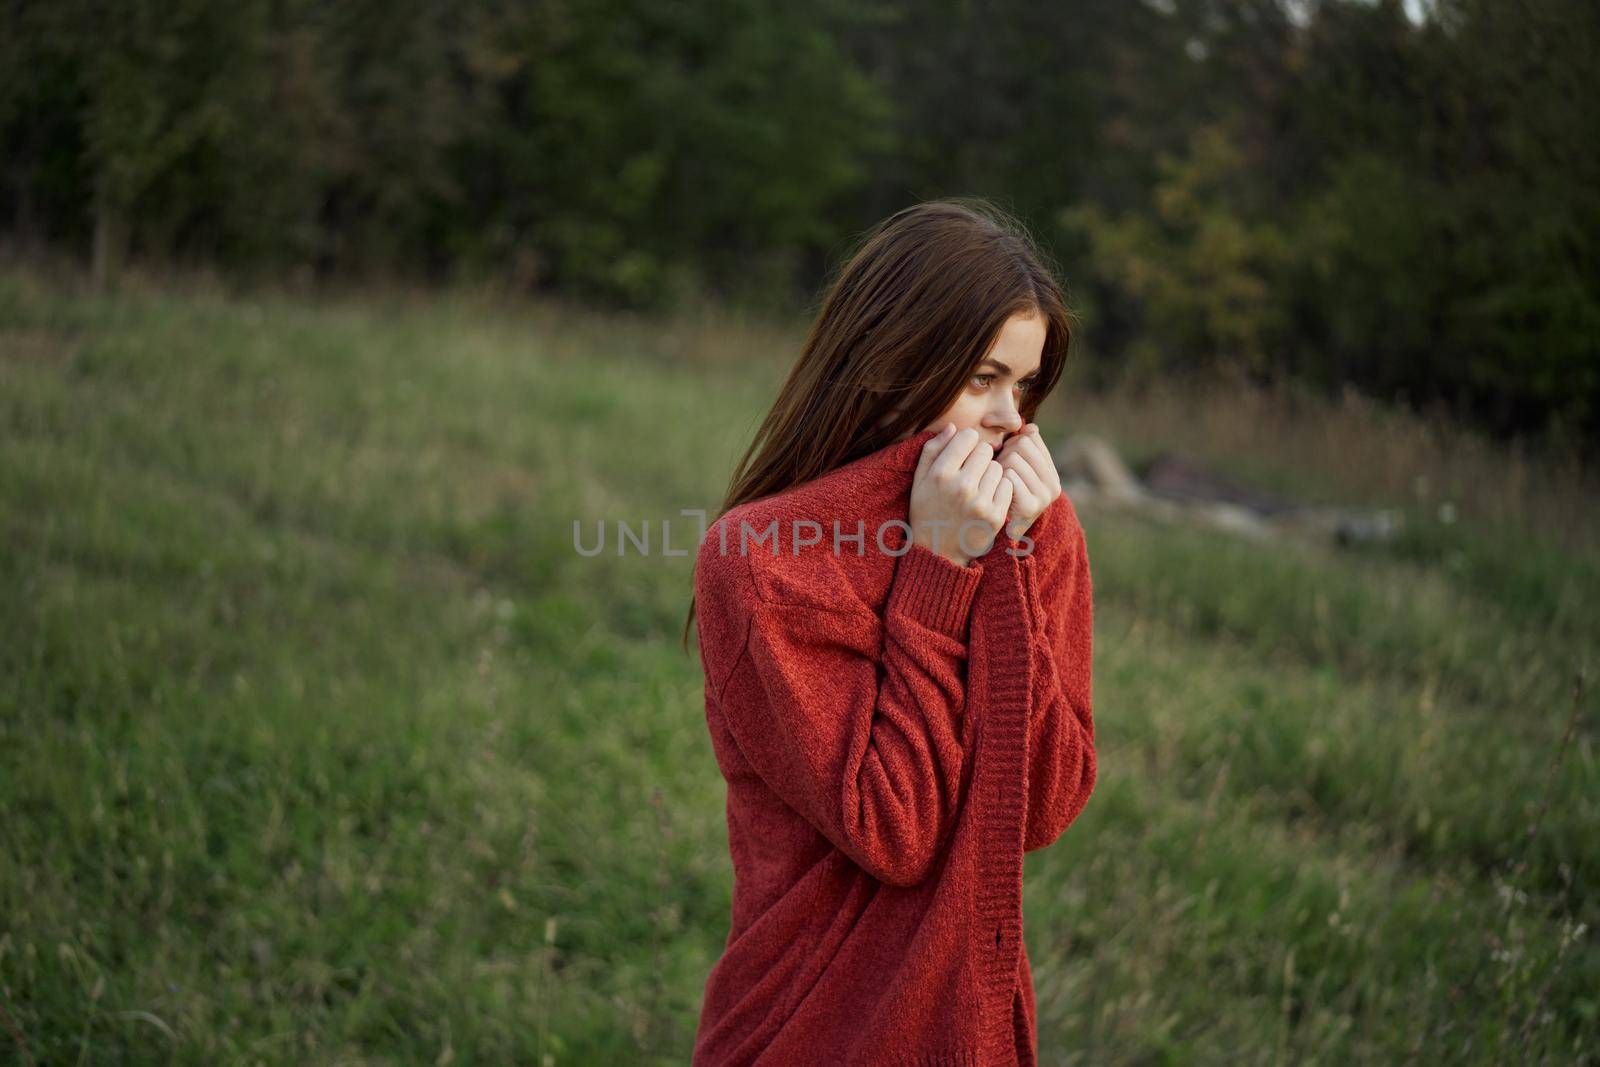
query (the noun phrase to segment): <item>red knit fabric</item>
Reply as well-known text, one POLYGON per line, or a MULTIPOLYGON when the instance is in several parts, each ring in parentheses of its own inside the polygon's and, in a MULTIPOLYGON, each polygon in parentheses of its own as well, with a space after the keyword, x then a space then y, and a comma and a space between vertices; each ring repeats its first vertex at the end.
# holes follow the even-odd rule
POLYGON ((1084 808, 1096 780, 1091 704, 1092 590, 1083 533, 1068 497, 1057 498, 1020 541, 1001 535, 987 554, 964 568, 907 539, 908 496, 922 446, 935 432, 925 431, 789 490, 733 508, 708 529, 697 554, 695 585, 708 728, 727 790, 726 815, 735 878, 729 940, 707 980, 693 1060, 696 1067, 755 1064, 1032 1065, 1037 1045, 1033 982, 1022 938, 1022 853, 1052 844, 1084 808))

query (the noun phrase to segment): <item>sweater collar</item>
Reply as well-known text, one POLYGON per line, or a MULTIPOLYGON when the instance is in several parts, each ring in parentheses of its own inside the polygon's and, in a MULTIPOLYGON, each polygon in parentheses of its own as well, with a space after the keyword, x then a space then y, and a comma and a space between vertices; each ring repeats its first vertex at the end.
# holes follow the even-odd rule
POLYGON ((914 471, 918 465, 922 448, 927 442, 938 434, 939 430, 935 428, 921 431, 909 438, 886 446, 874 454, 882 465, 891 469, 903 471, 914 471))
MULTIPOLYGON (((914 473, 919 463, 922 449, 927 442, 939 434, 939 428, 919 431, 909 438, 886 446, 858 461, 863 468, 901 472, 893 481, 895 491, 903 493, 913 480, 905 475, 914 473)), ((979 558, 981 563, 1001 559, 1006 555, 1017 553, 1027 554, 1022 548, 1022 542, 1002 530, 987 554, 979 558)))

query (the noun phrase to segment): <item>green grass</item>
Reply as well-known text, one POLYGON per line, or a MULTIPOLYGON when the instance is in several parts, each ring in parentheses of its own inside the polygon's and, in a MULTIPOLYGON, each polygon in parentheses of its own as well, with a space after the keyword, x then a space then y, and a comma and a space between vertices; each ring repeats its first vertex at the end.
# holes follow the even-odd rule
MULTIPOLYGON (((548 305, 514 310, 458 295, 295 300, 178 289, 96 296, 12 270, 0 274, 0 1000, 0 1060, 46 1063, 687 1063, 705 977, 725 941, 731 885, 720 780, 706 735, 697 655, 678 649, 691 558, 574 552, 572 520, 673 521, 673 546, 691 547, 695 525, 677 509, 714 506, 796 339, 731 320, 602 320, 548 305)), ((1356 552, 1254 545, 1083 509, 1097 591, 1096 688, 1102 779, 1085 813, 1055 847, 1028 856, 1025 905, 1045 1064, 1113 1063, 1575 1062, 1594 1058, 1600 983, 1600 795, 1595 756, 1600 585, 1595 558, 1520 527, 1414 522, 1396 547, 1356 552), (1581 668, 1592 680, 1573 717, 1572 681, 1581 668)), ((1276 486, 1335 484, 1326 470, 1266 471, 1276 486)), ((1063 394, 1041 421, 1054 432, 1088 399, 1063 394)))

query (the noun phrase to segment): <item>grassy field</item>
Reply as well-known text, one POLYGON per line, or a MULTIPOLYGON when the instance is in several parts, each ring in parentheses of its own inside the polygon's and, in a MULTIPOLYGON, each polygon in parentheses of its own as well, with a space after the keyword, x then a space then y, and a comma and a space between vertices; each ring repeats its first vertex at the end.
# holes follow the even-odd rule
MULTIPOLYGON (((673 547, 693 545, 685 508, 713 508, 798 338, 724 315, 608 320, 553 306, 508 308, 467 296, 239 297, 190 284, 97 296, 11 268, 0 275, 0 1062, 28 1063, 686 1064, 705 978, 726 938, 731 881, 720 780, 706 733, 697 655, 678 646, 693 557, 576 553, 572 520, 673 521, 673 547)), ((1228 537, 1083 510, 1095 580, 1099 788, 1058 845, 1027 857, 1025 906, 1044 1064, 1594 1062, 1600 1028, 1599 501, 1572 473, 1369 407, 1223 392, 1087 398, 1067 388, 1040 419, 1052 441, 1077 428, 1104 433, 1135 458, 1179 444, 1260 485, 1315 499, 1404 507, 1412 521, 1395 547, 1350 553, 1295 545, 1269 551, 1228 537)))

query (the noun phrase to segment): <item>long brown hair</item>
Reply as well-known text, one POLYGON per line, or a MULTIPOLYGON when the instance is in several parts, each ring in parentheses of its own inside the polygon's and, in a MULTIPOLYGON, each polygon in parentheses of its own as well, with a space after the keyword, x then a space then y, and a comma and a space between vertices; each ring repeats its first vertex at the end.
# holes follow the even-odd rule
MULTIPOLYGON (((739 504, 785 490, 917 432, 950 408, 1012 314, 1041 314, 1048 325, 1036 386, 1027 390, 1018 410, 1028 422, 1060 379, 1071 336, 1072 320, 1054 276, 1024 226, 990 202, 973 196, 919 203, 896 212, 865 233, 830 282, 798 358, 737 466, 716 519, 739 504)), ((692 594, 681 641, 685 650, 696 607, 692 594)))

